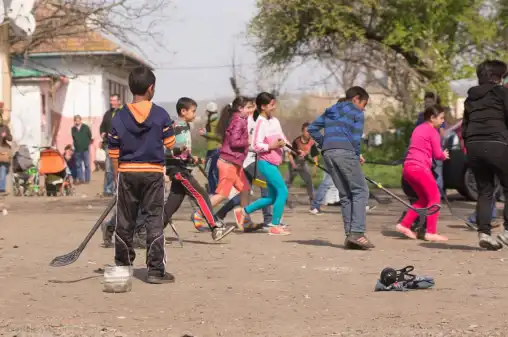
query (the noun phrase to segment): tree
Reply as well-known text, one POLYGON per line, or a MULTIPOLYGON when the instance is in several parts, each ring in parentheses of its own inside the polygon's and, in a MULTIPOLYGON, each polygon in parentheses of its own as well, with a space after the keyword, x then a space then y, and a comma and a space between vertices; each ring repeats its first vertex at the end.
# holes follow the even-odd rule
POLYGON ((447 91, 449 80, 469 75, 472 69, 471 65, 486 57, 502 57, 507 44, 506 39, 508 16, 508 0, 435 0, 431 1, 413 0, 258 0, 257 5, 258 12, 250 22, 250 34, 255 38, 254 42, 264 64, 269 66, 289 64, 296 60, 341 60, 360 64, 370 71, 381 70, 389 76, 391 88, 398 93, 398 98, 404 103, 411 99, 409 92, 423 85, 441 91, 447 91))
POLYGON ((70 37, 82 36, 96 32, 103 33, 121 43, 134 48, 139 52, 145 54, 139 46, 141 41, 145 42, 156 43, 159 47, 163 47, 161 29, 164 23, 165 10, 169 4, 169 0, 40 0, 35 3, 34 11, 37 22, 35 33, 29 38, 20 37, 10 33, 10 41, 14 53, 21 54, 28 52, 44 44, 49 45, 59 43, 64 39, 70 37))

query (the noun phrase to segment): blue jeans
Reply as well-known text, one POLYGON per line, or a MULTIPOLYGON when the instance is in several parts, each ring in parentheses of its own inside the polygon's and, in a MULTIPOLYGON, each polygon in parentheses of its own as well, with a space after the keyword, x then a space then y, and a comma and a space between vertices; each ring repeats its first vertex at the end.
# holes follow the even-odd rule
POLYGON ((316 192, 313 201, 312 199, 311 209, 315 209, 319 210, 320 206, 324 204, 324 200, 328 191, 333 188, 334 184, 332 178, 329 174, 325 173, 324 174, 323 180, 321 183, 318 188, 316 192))
MULTIPOLYGON (((477 216, 477 214, 475 210, 467 219, 467 221, 471 223, 476 224, 477 216)), ((497 216, 496 203, 495 196, 493 200, 492 211, 492 219, 493 221, 496 217, 497 216)))
MULTIPOLYGON (((228 213, 236 207, 240 206, 240 197, 241 196, 237 195, 231 199, 218 210, 215 215, 218 218, 222 220, 225 218, 228 213)), ((264 225, 272 224, 272 214, 270 205, 262 209, 263 215, 263 221, 264 225)), ((244 169, 245 174, 248 181, 252 185, 254 178, 254 166, 256 163, 254 162, 244 169)), ((268 189, 264 188, 260 188, 262 197, 268 197, 269 193, 268 189)), ((258 171, 256 175, 259 179, 263 180, 265 179, 258 171)))
POLYGON ((108 148, 107 147, 105 148, 106 154, 105 167, 104 188, 104 194, 112 194, 114 191, 114 186, 113 167, 111 159, 108 152, 108 148))
POLYGON ((7 177, 9 170, 9 164, 5 163, 0 163, 0 192, 5 192, 6 190, 7 177))
POLYGON ((208 150, 206 154, 206 161, 205 170, 208 176, 208 193, 214 195, 218 184, 219 177, 218 176, 218 171, 217 162, 219 158, 219 148, 214 150, 208 150))
POLYGON ((368 205, 369 191, 367 183, 360 165, 360 158, 352 151, 341 149, 331 149, 323 152, 323 157, 328 171, 331 176, 334 183, 339 192, 342 209, 343 222, 346 235, 352 233, 364 233, 366 228, 366 208, 368 205))
POLYGON ((288 195, 288 190, 284 180, 279 170, 279 167, 264 160, 258 160, 257 164, 259 172, 265 177, 268 189, 268 195, 258 199, 252 203, 245 207, 245 213, 250 214, 260 209, 273 205, 273 210, 272 225, 276 226, 280 225, 288 195))
POLYGON ((434 170, 437 176, 436 179, 437 184, 439 188, 440 193, 443 193, 444 191, 443 172, 443 161, 435 161, 436 164, 434 170))
POLYGON ((86 182, 86 183, 90 182, 90 162, 89 151, 84 151, 86 152, 77 152, 75 153, 76 159, 76 163, 78 171, 78 179, 82 182, 86 182))

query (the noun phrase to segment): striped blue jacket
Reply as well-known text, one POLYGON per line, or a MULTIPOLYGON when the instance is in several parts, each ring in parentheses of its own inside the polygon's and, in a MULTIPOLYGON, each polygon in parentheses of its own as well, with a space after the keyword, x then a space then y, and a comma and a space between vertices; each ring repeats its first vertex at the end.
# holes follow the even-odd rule
POLYGON ((350 102, 340 102, 326 109, 324 113, 311 123, 308 127, 308 132, 322 150, 335 149, 343 149, 352 151, 360 156, 361 143, 364 127, 364 113, 350 102), (320 133, 324 128, 324 134, 320 133))

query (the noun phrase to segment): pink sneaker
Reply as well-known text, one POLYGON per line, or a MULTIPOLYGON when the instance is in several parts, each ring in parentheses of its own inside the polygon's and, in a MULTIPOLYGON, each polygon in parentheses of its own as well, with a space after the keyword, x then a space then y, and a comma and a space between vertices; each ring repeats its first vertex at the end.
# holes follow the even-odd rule
POLYGON ((269 235, 281 236, 290 235, 291 233, 280 226, 270 226, 269 231, 269 235))
POLYGON ((246 219, 246 215, 243 208, 242 207, 238 207, 234 209, 234 215, 237 226, 241 231, 244 231, 244 224, 246 219))

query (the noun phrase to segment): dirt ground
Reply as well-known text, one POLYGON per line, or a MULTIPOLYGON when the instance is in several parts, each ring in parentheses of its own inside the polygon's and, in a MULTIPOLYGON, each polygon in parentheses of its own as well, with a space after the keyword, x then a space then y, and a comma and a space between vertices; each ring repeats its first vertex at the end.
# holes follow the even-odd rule
MULTIPOLYGON (((214 243, 208 233, 196 233, 189 220, 190 206, 186 200, 175 221, 185 242, 182 249, 174 242, 167 246, 168 268, 177 278, 173 285, 150 285, 143 282, 145 252, 139 249, 133 290, 129 293, 112 294, 102 293, 102 276, 95 271, 113 262, 113 250, 100 247, 100 235, 96 235, 77 262, 66 267, 54 268, 47 265, 56 256, 69 252, 77 247, 104 208, 107 200, 95 196, 100 189, 100 176, 96 175, 94 184, 78 188, 78 196, 65 198, 7 198, 8 215, 0 217, 0 336, 169 336, 173 337, 252 336, 274 337, 327 336, 506 336, 507 318, 504 311, 508 298, 508 257, 505 249, 498 252, 480 251, 477 247, 476 234, 468 230, 444 208, 438 228, 451 239, 446 245, 417 242, 399 238, 392 229, 403 207, 396 202, 378 206, 368 216, 368 235, 377 247, 369 252, 344 250, 341 215, 338 207, 328 207, 323 217, 310 215, 305 204, 285 214, 285 221, 291 225, 292 236, 275 237, 264 234, 231 234, 221 243, 214 243), (374 292, 374 286, 381 270, 386 266, 401 267, 414 264, 416 274, 433 276, 437 283, 433 289, 408 292, 374 292)), ((457 212, 464 215, 471 211, 473 204, 458 200, 452 203, 457 212)))

